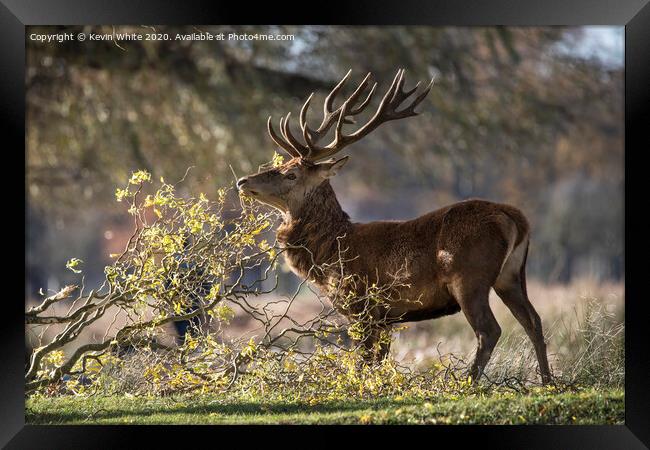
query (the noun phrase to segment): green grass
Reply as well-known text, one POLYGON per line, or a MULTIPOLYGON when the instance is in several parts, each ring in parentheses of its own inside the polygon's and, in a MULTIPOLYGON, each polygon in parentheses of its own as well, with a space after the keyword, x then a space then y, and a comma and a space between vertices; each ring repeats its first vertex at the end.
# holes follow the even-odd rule
POLYGON ((547 393, 534 395, 498 394, 482 397, 475 396, 456 398, 449 396, 424 400, 394 398, 365 401, 357 400, 311 404, 304 402, 273 402, 233 400, 213 395, 157 398, 113 397, 81 397, 33 398, 27 400, 26 422, 32 424, 622 424, 624 420, 624 395, 622 390, 588 390, 578 393, 547 393))

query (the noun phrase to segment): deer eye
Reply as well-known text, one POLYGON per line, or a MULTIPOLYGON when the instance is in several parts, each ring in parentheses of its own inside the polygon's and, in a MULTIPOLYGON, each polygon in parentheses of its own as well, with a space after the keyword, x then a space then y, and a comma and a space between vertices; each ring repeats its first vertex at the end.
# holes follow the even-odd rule
POLYGON ((286 175, 286 178, 290 180, 294 180, 296 179, 296 175, 294 173, 290 173, 286 175))

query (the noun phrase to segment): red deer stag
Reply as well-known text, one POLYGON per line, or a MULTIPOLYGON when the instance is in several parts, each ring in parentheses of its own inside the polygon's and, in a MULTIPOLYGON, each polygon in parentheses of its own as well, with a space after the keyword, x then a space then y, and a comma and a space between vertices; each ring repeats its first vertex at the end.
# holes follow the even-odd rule
MULTIPOLYGON (((433 85, 433 81, 407 105, 398 109, 417 89, 419 84, 404 92, 404 70, 400 69, 373 116, 355 131, 346 135, 343 125, 356 123, 353 118, 369 105, 377 84, 370 85, 370 73, 336 110, 332 103, 349 76, 349 71, 324 100, 324 118, 316 130, 307 125, 307 113, 313 93, 302 106, 299 119, 301 140, 295 137, 290 126, 290 113, 280 120, 280 135, 276 134, 269 116, 267 127, 272 140, 292 157, 279 166, 239 179, 236 184, 240 192, 281 211, 284 220, 277 232, 278 243, 286 247, 285 256, 293 271, 300 276, 310 278, 325 294, 334 279, 347 274, 388 284, 397 260, 407 263, 407 282, 395 292, 385 313, 392 323, 425 320, 463 311, 477 338, 476 356, 469 373, 475 381, 480 377, 501 334, 501 330, 489 306, 489 290, 493 288, 525 330, 535 349, 543 382, 548 383, 551 379, 540 317, 529 300, 526 292, 525 269, 529 238, 529 225, 523 213, 512 206, 480 200, 468 200, 453 204, 411 220, 353 223, 342 209, 328 180, 345 165, 348 157, 323 161, 365 136, 384 122, 416 116, 414 108, 422 102, 433 85), (338 266, 316 273, 310 269, 326 266, 338 258, 340 247, 346 248, 344 268, 338 266), (332 142, 322 147, 317 144, 334 127, 332 142)), ((377 325, 362 342, 366 349, 380 348, 373 357, 385 358, 389 345, 379 345, 378 340, 382 330, 377 325)))

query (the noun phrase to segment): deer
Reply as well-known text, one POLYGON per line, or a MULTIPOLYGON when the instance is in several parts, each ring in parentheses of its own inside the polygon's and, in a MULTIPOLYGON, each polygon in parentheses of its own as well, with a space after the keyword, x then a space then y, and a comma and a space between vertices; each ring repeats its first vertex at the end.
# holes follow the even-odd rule
POLYGON ((501 329, 489 305, 489 292, 493 289, 524 329, 534 347, 543 384, 552 382, 541 319, 528 297, 526 285, 526 266, 530 237, 530 226, 523 212, 512 206, 479 199, 469 199, 452 204, 410 220, 354 223, 341 207, 330 181, 345 165, 350 156, 332 157, 348 146, 360 140, 384 123, 416 116, 415 108, 426 98, 434 83, 434 79, 414 98, 420 83, 405 91, 405 69, 399 69, 373 115, 353 132, 344 132, 346 125, 356 124, 356 117, 366 109, 374 95, 378 82, 370 83, 372 74, 368 73, 352 93, 335 109, 334 101, 351 74, 351 70, 337 83, 324 100, 322 121, 316 129, 308 125, 307 115, 314 92, 304 102, 299 115, 300 134, 297 138, 290 126, 291 112, 279 120, 279 135, 274 129, 271 116, 267 122, 267 130, 273 142, 291 157, 287 161, 238 179, 236 185, 240 194, 277 209, 282 217, 275 236, 292 271, 304 279, 309 278, 321 292, 327 292, 333 281, 347 274, 388 284, 396 261, 406 261, 406 282, 394 289, 383 312, 389 320, 371 328, 362 341, 364 350, 377 349, 370 358, 379 362, 388 356, 391 341, 377 345, 381 332, 387 332, 396 323, 427 320, 462 312, 476 335, 476 352, 468 374, 475 383, 483 373, 501 334, 501 329), (314 266, 325 267, 338 257, 342 244, 346 250, 345 262, 320 271, 312 270, 314 266), (319 144, 333 127, 333 136, 328 144, 319 144))

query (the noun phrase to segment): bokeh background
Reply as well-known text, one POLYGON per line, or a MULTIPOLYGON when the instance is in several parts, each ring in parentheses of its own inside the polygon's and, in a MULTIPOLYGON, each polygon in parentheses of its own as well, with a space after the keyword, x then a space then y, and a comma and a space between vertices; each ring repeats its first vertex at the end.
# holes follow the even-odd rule
MULTIPOLYGON (((113 196, 134 170, 144 169, 169 181, 181 179, 191 165, 184 189, 213 196, 218 188, 233 184, 234 178, 255 171, 277 151, 266 132, 266 117, 298 112, 305 98, 315 90, 317 104, 350 67, 357 82, 370 70, 384 91, 399 67, 407 68, 407 87, 435 76, 437 81, 417 118, 386 124, 344 152, 354 157, 332 182, 342 204, 353 220, 407 219, 465 198, 476 197, 514 204, 527 214, 533 227, 528 267, 531 296, 546 324, 566 319, 582 303, 596 299, 622 318, 624 262, 623 247, 623 27, 523 28, 265 26, 105 27, 27 27, 27 34, 64 32, 133 33, 237 33, 292 34, 292 40, 62 42, 45 43, 27 40, 26 194, 27 198, 26 303, 36 300, 39 290, 52 291, 77 279, 64 265, 71 257, 82 258, 86 285, 99 285, 110 254, 121 251, 131 231, 131 218, 113 196)), ((450 350, 474 347, 471 330, 460 315, 418 325, 398 337, 397 353, 433 351, 431 343, 444 339, 450 350)), ((289 292, 298 281, 283 267, 279 292, 289 292)), ((494 304, 499 321, 510 321, 501 304, 494 304)), ((319 121, 320 108, 312 107, 312 120, 319 121)))

